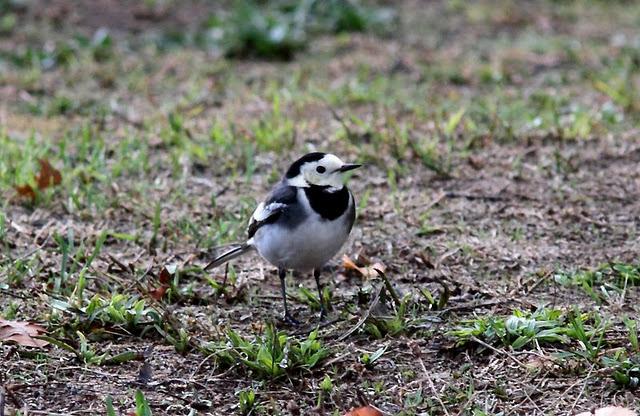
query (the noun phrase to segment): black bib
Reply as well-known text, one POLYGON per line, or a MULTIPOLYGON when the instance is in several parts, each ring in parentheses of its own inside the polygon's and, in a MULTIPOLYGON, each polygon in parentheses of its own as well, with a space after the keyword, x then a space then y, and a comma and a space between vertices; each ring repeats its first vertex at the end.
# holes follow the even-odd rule
POLYGON ((303 189, 313 210, 317 212, 323 219, 330 220, 334 220, 343 215, 349 206, 350 194, 347 187, 343 186, 340 190, 333 192, 329 192, 329 187, 312 185, 303 189))

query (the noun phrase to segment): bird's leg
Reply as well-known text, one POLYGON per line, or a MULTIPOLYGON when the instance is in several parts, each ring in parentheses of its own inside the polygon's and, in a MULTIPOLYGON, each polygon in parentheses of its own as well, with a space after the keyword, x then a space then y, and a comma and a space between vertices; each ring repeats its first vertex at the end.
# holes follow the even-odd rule
POLYGON ((284 308, 284 322, 290 325, 295 326, 299 325, 299 322, 291 316, 288 310, 286 296, 286 286, 285 282, 286 274, 286 269, 282 268, 278 268, 278 272, 281 284, 281 290, 284 308))
POLYGON ((322 287, 320 280, 320 269, 318 268, 313 270, 314 277, 317 285, 318 295, 319 295, 320 309, 320 319, 322 320, 326 315, 326 311, 324 303, 324 299, 322 287))

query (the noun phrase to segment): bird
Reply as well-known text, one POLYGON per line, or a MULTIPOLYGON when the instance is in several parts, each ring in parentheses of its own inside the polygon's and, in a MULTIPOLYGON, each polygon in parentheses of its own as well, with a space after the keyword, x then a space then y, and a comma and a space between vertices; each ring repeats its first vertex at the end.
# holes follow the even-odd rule
POLYGON ((320 314, 321 320, 327 315, 323 299, 320 277, 322 267, 337 254, 348 238, 356 218, 355 198, 344 182, 344 174, 363 165, 346 163, 334 154, 319 152, 313 152, 304 155, 291 164, 282 178, 273 188, 265 200, 258 205, 250 218, 247 230, 247 240, 238 246, 220 255, 204 267, 205 271, 223 264, 244 254, 255 251, 263 258, 277 268, 280 281, 284 312, 283 320, 289 325, 299 325, 298 321, 292 316, 287 306, 285 278, 289 269, 301 272, 312 272, 316 282, 320 303, 320 314))

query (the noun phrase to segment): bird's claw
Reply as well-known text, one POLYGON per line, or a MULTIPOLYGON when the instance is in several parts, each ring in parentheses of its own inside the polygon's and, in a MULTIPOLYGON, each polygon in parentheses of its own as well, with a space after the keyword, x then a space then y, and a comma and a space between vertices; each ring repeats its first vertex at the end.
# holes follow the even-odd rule
POLYGON ((320 310, 320 321, 324 321, 327 316, 327 312, 325 307, 323 306, 325 305, 321 305, 320 310))
POLYGON ((292 316, 291 314, 287 313, 286 313, 282 319, 284 323, 290 326, 300 326, 301 323, 292 316))

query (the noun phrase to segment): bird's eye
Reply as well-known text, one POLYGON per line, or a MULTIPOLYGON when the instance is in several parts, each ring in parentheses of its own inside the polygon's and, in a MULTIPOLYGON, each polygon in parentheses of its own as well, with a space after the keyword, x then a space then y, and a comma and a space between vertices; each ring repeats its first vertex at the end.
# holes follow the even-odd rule
POLYGON ((318 166, 316 169, 317 172, 322 174, 323 173, 327 170, 326 169, 324 166, 318 166))

